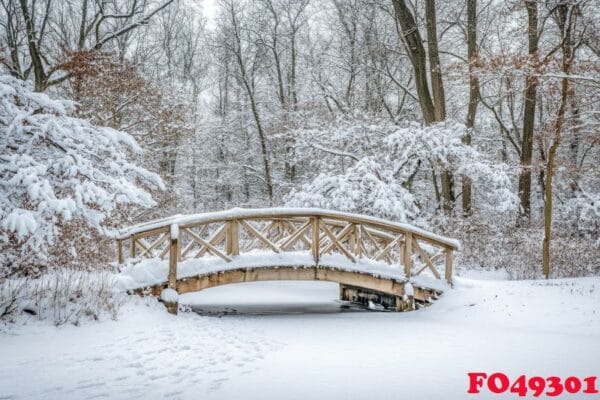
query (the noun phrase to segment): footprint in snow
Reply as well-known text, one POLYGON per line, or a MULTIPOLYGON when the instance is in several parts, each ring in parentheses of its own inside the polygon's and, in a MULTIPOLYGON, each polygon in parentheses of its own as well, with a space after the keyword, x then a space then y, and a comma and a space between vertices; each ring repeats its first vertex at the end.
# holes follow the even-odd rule
POLYGON ((90 396, 86 397, 86 399, 90 400, 94 399, 103 398, 108 398, 111 396, 107 393, 100 393, 90 396))
POLYGON ((183 393, 183 391, 175 391, 177 392, 173 392, 165 393, 164 397, 169 398, 182 395, 183 393))
POLYGON ((94 388, 98 387, 105 386, 105 383, 89 383, 91 384, 81 385, 76 387, 76 389, 80 390, 94 388))
POLYGON ((227 381, 229 379, 227 378, 222 378, 213 381, 210 383, 207 389, 207 392, 210 393, 218 390, 222 387, 223 383, 227 381))
POLYGON ((152 380, 158 380, 166 378, 168 376, 165 374, 162 374, 158 375, 151 375, 148 377, 152 380))
POLYGON ((211 374, 224 373, 228 371, 225 369, 220 369, 218 370, 208 370, 207 372, 211 374))

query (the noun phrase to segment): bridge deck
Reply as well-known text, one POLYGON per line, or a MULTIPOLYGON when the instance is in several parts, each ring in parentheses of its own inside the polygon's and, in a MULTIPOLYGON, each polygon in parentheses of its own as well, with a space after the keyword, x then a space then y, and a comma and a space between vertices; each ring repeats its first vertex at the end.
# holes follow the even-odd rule
MULTIPOLYGON (((274 267, 315 268, 315 264, 311 254, 307 252, 296 252, 277 254, 262 252, 241 255, 233 258, 231 262, 226 262, 220 258, 211 256, 195 259, 187 259, 178 263, 177 274, 177 280, 199 276, 205 276, 223 272, 250 268, 254 269, 274 267)), ((131 290, 163 284, 168 281, 169 266, 166 260, 155 258, 125 266, 119 276, 119 286, 125 290, 131 290)), ((323 256, 320 261, 319 268, 328 268, 368 275, 378 278, 402 282, 409 281, 401 268, 392 266, 382 262, 377 262, 367 259, 360 259, 353 263, 348 261, 345 257, 336 254, 323 256)), ((443 291, 449 287, 445 282, 429 276, 417 276, 410 279, 412 285, 443 291)))

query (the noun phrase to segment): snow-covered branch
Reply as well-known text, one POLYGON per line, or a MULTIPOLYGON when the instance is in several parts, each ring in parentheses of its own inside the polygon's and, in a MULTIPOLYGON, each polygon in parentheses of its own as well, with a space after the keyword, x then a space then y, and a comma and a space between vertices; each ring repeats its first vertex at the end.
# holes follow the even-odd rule
MULTIPOLYGON (((322 173, 311 182, 292 192, 287 200, 289 206, 304 206, 328 208, 351 212, 365 213, 402 222, 415 221, 424 215, 426 204, 431 202, 431 190, 423 190, 426 180, 421 180, 419 192, 411 190, 413 180, 423 166, 432 171, 450 171, 460 176, 469 177, 474 184, 480 208, 490 207, 494 210, 514 210, 517 206, 517 198, 513 193, 511 172, 506 165, 493 161, 473 147, 464 144, 462 138, 466 129, 462 124, 450 121, 426 127, 412 122, 401 127, 372 125, 364 128, 367 137, 378 137, 367 132, 388 130, 389 134, 374 142, 361 159, 341 173, 322 173)), ((329 140, 344 137, 329 132, 329 140)), ((312 142, 309 147, 316 147, 312 142)), ((314 137, 320 136, 312 132, 314 137)))
POLYGON ((73 102, 52 99, 46 95, 30 91, 23 82, 5 75, 0 75, 0 153, 4 155, 0 160, 0 246, 5 260, 0 259, 0 265, 9 258, 33 252, 39 259, 43 259, 48 249, 68 223, 77 221, 101 233, 105 231, 103 223, 117 206, 129 204, 147 207, 155 204, 147 188, 164 188, 159 176, 136 165, 129 160, 130 153, 142 151, 135 140, 128 134, 109 128, 95 126, 84 120, 69 116, 76 109, 73 102))

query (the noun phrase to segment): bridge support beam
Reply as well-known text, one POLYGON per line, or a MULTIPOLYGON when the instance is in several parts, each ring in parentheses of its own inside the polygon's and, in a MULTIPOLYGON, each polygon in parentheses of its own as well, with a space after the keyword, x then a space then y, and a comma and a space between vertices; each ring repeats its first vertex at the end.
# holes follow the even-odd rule
POLYGON ((404 272, 406 277, 410 279, 412 270, 412 245, 413 235, 410 233, 406 233, 404 239, 404 244, 403 249, 404 251, 402 255, 402 263, 404 267, 404 272))
MULTIPOLYGON (((177 225, 171 225, 170 230, 169 264, 168 283, 168 288, 176 291, 177 287, 177 265, 179 257, 179 230, 177 225)), ((169 313, 177 315, 178 310, 178 300, 169 298, 164 298, 163 300, 169 313)))
POLYGON ((395 307, 396 311, 404 312, 405 311, 411 311, 415 309, 415 305, 414 298, 411 296, 406 296, 402 297, 396 297, 396 302, 395 307))
POLYGON ((452 270, 453 270, 452 266, 453 262, 453 251, 450 249, 446 249, 445 252, 445 276, 444 274, 445 279, 448 284, 452 285, 452 276, 453 274, 452 270))
POLYGON ((359 303, 366 306, 369 304, 369 301, 382 306, 386 309, 390 309, 398 311, 409 311, 414 309, 414 298, 411 296, 399 296, 367 289, 359 287, 342 284, 340 284, 340 301, 347 301, 355 303, 359 303))
MULTIPOLYGON (((363 274, 339 270, 322 266, 316 267, 281 266, 275 267, 243 268, 219 272, 211 274, 181 278, 175 282, 174 288, 168 282, 150 287, 152 295, 159 296, 170 313, 177 314, 179 295, 228 284, 261 281, 296 280, 311 281, 329 281, 338 283, 340 300, 354 302, 368 305, 370 301, 383 306, 387 309, 398 311, 407 311, 414 310, 416 302, 428 303, 437 298, 441 292, 437 290, 414 286, 408 296, 405 286, 407 282, 375 277, 369 274, 363 274)), ((133 291, 138 294, 147 294, 147 290, 142 288, 133 291)))

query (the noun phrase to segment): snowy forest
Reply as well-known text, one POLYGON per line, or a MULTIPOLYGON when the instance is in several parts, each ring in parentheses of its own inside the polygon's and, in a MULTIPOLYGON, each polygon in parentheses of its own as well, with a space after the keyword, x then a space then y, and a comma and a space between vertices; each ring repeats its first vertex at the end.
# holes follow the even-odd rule
POLYGON ((66 269, 96 273, 112 270, 115 259, 114 234, 118 228, 154 218, 243 207, 315 207, 363 214, 411 224, 459 239, 462 244, 455 263, 465 268, 506 269, 512 279, 598 275, 600 271, 600 5, 599 0, 218 0, 214 1, 174 0, 0 0, 0 282, 35 278, 66 269))
POLYGON ((600 336, 600 0, 0 0, 0 399, 290 399, 481 399, 519 397, 591 398, 600 391, 598 364, 600 336))

